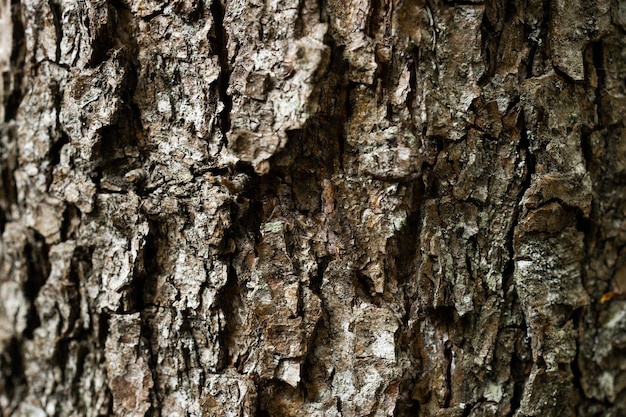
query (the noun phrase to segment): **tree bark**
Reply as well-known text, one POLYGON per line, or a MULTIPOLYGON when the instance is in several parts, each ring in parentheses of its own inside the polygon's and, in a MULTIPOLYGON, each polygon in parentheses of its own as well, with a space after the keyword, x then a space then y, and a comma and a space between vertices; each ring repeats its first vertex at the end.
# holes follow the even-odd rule
POLYGON ((621 416, 626 414, 626 8, 624 0, 348 0, 198 0, 2 0, 0 6, 1 123, 0 128, 0 413, 5 416, 394 416, 457 417, 621 416))

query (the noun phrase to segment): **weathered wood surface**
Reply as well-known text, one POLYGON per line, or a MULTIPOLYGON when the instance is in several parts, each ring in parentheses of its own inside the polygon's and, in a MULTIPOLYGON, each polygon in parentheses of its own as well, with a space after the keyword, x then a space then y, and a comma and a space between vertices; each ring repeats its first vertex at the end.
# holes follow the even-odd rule
POLYGON ((1 0, 0 11, 1 126, 0 131, 0 414, 7 416, 388 416, 477 417, 626 416, 626 3, 622 0, 512 0, 455 2, 436 0, 240 0, 212 1, 170 0, 1 0))

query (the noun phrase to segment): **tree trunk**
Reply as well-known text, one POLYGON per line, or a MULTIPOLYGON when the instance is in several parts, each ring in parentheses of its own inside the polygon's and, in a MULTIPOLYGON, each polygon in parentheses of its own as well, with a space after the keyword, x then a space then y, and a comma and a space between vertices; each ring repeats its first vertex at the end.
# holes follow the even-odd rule
POLYGON ((626 416, 626 2, 622 0, 348 0, 202 0, 0 0, 1 127, 0 132, 0 410, 3 416, 421 416, 425 417, 626 416))

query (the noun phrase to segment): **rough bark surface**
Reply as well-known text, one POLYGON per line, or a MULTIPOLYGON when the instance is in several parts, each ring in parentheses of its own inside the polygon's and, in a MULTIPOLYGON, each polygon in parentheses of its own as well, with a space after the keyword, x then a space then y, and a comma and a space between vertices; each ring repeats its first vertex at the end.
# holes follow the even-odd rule
POLYGON ((0 0, 0 233, 0 414, 7 416, 382 416, 477 417, 626 416, 626 2, 622 0, 347 0, 206 0, 0 0))

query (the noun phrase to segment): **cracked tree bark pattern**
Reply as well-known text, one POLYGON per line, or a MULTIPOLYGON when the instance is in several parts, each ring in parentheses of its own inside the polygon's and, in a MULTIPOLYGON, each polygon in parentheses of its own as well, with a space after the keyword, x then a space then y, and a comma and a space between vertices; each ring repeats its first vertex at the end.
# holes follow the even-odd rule
POLYGON ((622 0, 473 0, 458 2, 438 0, 171 0, 0 0, 0 163, 0 413, 4 416, 391 416, 460 417, 623 416, 626 412, 626 2, 622 0))

